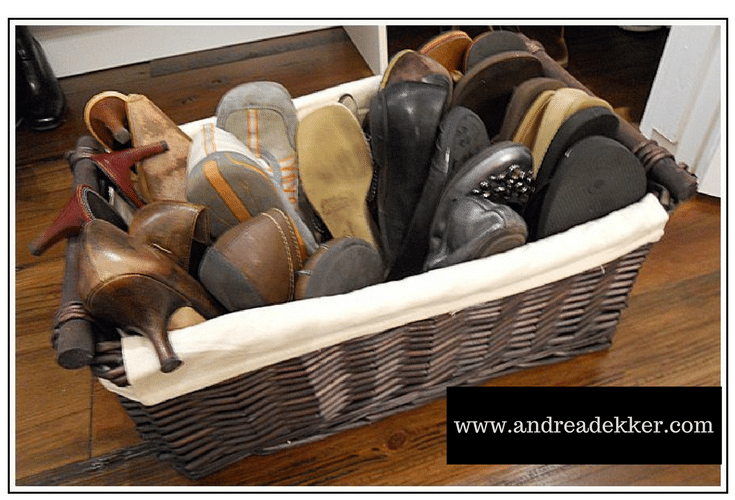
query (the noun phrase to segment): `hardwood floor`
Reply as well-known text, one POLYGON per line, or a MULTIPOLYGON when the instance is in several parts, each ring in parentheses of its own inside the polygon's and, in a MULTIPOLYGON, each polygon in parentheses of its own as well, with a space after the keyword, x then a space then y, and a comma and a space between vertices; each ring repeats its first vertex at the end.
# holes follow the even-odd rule
MULTIPOLYGON (((64 123, 54 131, 39 134, 22 127, 16 130, 15 171, 10 173, 15 189, 15 311, 13 411, 14 443, 10 476, 18 487, 67 486, 333 486, 715 486, 726 483, 719 465, 545 465, 447 466, 446 461, 446 399, 339 435, 272 455, 251 457, 197 482, 184 478, 155 456, 148 444, 142 442, 118 401, 85 370, 64 370, 56 364, 50 341, 52 320, 59 303, 65 245, 57 245, 39 258, 29 255, 28 243, 50 224, 69 197, 72 177, 63 155, 86 131, 82 118, 85 102, 104 89, 146 95, 179 124, 211 116, 221 95, 239 82, 258 80, 278 80, 296 97, 372 74, 342 29, 336 28, 108 70, 61 79, 68 104, 64 123)), ((721 200, 699 195, 678 207, 643 267, 609 351, 583 356, 560 364, 536 368, 489 381, 488 385, 718 386, 722 384, 721 307, 721 200)), ((637 123, 640 119, 666 38, 666 29, 648 33, 629 33, 612 26, 566 28, 570 73, 637 123)), ((439 28, 390 27, 389 51, 416 47, 439 28)))

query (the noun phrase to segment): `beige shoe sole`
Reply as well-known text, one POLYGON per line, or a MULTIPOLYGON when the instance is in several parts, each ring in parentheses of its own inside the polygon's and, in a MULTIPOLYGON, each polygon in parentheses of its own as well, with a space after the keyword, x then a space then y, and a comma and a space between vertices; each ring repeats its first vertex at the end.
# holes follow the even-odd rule
POLYGON ((372 158, 367 141, 357 120, 347 107, 341 104, 331 104, 319 108, 303 118, 299 125, 297 133, 297 148, 299 160, 299 173, 305 195, 332 234, 334 238, 349 236, 360 238, 378 248, 367 206, 366 200, 373 176, 372 158))

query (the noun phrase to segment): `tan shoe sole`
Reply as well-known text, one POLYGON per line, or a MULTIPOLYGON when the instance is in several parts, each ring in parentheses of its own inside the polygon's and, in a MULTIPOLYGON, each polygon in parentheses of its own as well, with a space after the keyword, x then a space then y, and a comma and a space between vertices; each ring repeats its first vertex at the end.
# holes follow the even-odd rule
POLYGON ((297 133, 297 148, 299 160, 299 173, 305 195, 332 234, 334 238, 352 236, 363 239, 378 249, 366 200, 373 176, 372 159, 368 143, 357 120, 347 107, 341 104, 331 104, 319 108, 303 118, 299 125, 297 133))
POLYGON ((172 200, 187 201, 186 194, 187 159, 191 140, 170 117, 166 114, 146 96, 138 94, 129 94, 127 100, 127 113, 130 132, 134 146, 141 146, 163 140, 169 145, 166 153, 144 160, 138 167, 137 186, 146 202, 161 200, 172 200))
POLYGON ((84 120, 87 129, 94 138, 109 151, 114 150, 115 140, 122 144, 127 144, 130 140, 129 132, 127 128, 127 116, 126 112, 127 96, 117 91, 105 91, 94 96, 86 103, 84 111, 84 120), (110 130, 109 126, 114 127, 116 131, 110 130))

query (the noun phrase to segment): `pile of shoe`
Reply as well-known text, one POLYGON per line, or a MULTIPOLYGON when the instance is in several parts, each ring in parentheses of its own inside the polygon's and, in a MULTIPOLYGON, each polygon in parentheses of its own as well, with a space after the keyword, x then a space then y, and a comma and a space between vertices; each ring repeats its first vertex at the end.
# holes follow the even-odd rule
POLYGON ((608 103, 546 76, 540 61, 528 51, 523 40, 513 31, 489 31, 472 39, 463 31, 450 31, 433 38, 415 51, 401 51, 392 58, 371 107, 367 128, 378 174, 376 212, 389 278, 400 278, 420 272, 502 252, 531 241, 549 236, 631 204, 646 195, 645 171, 637 158, 615 139, 619 121, 608 103))
POLYGON ((417 50, 402 50, 392 58, 363 119, 341 102, 325 103, 300 118, 288 90, 276 82, 251 82, 236 86, 221 97, 214 116, 188 136, 145 96, 105 92, 90 99, 84 112, 88 129, 101 146, 99 151, 75 152, 94 161, 103 177, 131 210, 127 218, 87 185, 80 188, 56 223, 32 247, 37 254, 68 234, 80 234, 79 293, 89 314, 124 331, 148 336, 155 345, 163 371, 172 371, 180 363, 167 340, 171 316, 182 307, 194 311, 194 322, 232 311, 349 292, 367 286, 503 252, 625 207, 646 195, 646 176, 638 159, 615 139, 619 121, 607 103, 545 76, 541 64, 514 32, 490 31, 473 39, 457 30, 436 37, 417 50))
POLYGON ((348 292, 384 281, 384 268, 373 227, 369 224, 365 196, 372 180, 372 162, 368 144, 355 116, 342 104, 324 107, 299 123, 292 99, 285 87, 273 82, 250 82, 236 87, 223 96, 217 108, 215 122, 206 122, 189 136, 146 96, 108 91, 94 96, 85 106, 85 120, 89 133, 67 157, 73 169, 82 160, 92 161, 103 186, 81 184, 53 224, 31 244, 30 251, 37 256, 70 235, 78 238, 77 286, 82 307, 105 329, 147 336, 155 348, 163 373, 175 370, 181 363, 170 343, 167 332, 216 317, 227 312, 348 292))

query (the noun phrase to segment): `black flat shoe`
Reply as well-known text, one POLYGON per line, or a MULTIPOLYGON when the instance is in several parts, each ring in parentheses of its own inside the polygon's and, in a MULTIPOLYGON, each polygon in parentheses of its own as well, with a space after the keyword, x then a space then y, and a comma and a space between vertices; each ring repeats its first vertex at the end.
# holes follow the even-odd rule
POLYGON ((580 140, 572 145, 561 157, 544 188, 534 192, 534 197, 525 216, 529 229, 529 242, 565 231, 572 227, 604 216, 640 200, 646 193, 647 182, 644 168, 633 153, 614 139, 595 135, 580 140))
POLYGON ((51 130, 59 126, 61 122, 65 108, 65 98, 62 90, 48 62, 41 45, 34 39, 27 26, 17 26, 16 31, 16 117, 21 118, 32 130, 39 131, 51 130))
POLYGON ((387 268, 391 269, 402 252, 410 251, 404 247, 404 240, 425 185, 441 120, 445 109, 447 91, 446 87, 421 82, 405 81, 392 84, 379 91, 371 102, 369 115, 372 155, 378 171, 377 192, 377 215, 381 241, 387 268))
POLYGON ((433 155, 421 197, 418 202, 404 240, 404 247, 393 267, 392 280, 421 272, 428 252, 429 233, 436 208, 445 186, 466 162, 491 145, 483 122, 474 112, 461 106, 457 106, 448 111, 441 121, 433 155))

